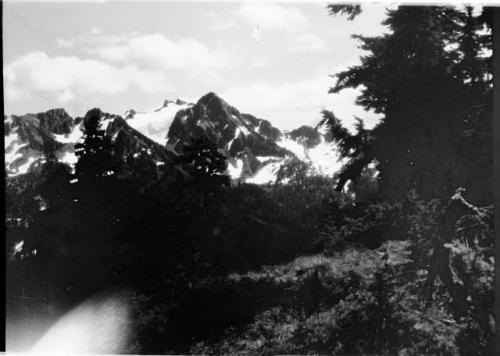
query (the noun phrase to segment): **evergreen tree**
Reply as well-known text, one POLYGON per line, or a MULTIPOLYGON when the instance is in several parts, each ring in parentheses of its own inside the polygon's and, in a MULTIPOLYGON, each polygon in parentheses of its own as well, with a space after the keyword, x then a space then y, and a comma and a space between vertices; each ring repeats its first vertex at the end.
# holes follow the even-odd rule
POLYGON ((343 127, 339 119, 330 111, 324 110, 321 124, 326 125, 329 129, 329 138, 337 143, 339 149, 339 153, 342 158, 347 158, 348 160, 344 166, 338 174, 338 179, 336 187, 336 191, 341 191, 349 180, 356 185, 363 171, 375 158, 373 148, 374 138, 371 131, 364 128, 364 125, 361 119, 357 118, 356 130, 356 134, 351 134, 347 129, 343 127))
POLYGON ((105 131, 101 129, 101 122, 104 115, 100 109, 95 108, 87 112, 83 120, 83 141, 79 142, 75 145, 75 153, 78 158, 75 168, 75 174, 77 178, 83 182, 94 181, 99 181, 113 175, 117 169, 117 165, 112 156, 112 146, 110 137, 105 135, 105 131))
POLYGON ((182 153, 174 164, 180 167, 187 172, 191 180, 197 183, 204 185, 225 186, 229 185, 229 178, 225 173, 227 169, 227 164, 226 157, 218 151, 217 145, 208 139, 202 138, 198 139, 193 139, 190 143, 185 145, 182 149, 182 153))
MULTIPOLYGON (((337 83, 329 92, 336 93, 346 88, 364 87, 357 100, 359 104, 384 116, 381 122, 370 134, 376 139, 368 150, 369 156, 363 156, 364 160, 351 160, 350 167, 346 168, 350 176, 359 175, 362 167, 371 162, 370 158, 377 159, 380 172, 380 186, 383 196, 393 199, 404 196, 411 188, 426 197, 435 196, 448 197, 456 187, 470 179, 471 172, 467 170, 460 149, 464 125, 472 111, 477 115, 480 111, 471 101, 470 83, 481 82, 482 93, 478 96, 481 103, 487 103, 483 79, 485 70, 482 61, 477 60, 478 46, 474 46, 477 26, 472 24, 475 20, 468 9, 465 13, 454 8, 403 6, 388 12, 388 17, 384 22, 390 29, 391 33, 376 37, 353 36, 361 41, 361 48, 369 53, 362 57, 362 64, 337 74, 337 83), (445 178, 453 183, 445 185, 445 178)), ((483 166, 481 174, 486 174, 483 166)), ((482 199, 479 193, 475 198, 482 199)))

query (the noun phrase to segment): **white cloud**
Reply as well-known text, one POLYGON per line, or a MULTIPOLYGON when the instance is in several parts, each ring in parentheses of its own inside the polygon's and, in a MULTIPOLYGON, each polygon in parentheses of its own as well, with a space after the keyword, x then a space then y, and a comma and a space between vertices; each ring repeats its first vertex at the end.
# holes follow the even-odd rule
POLYGON ((129 39, 126 43, 102 47, 97 50, 98 54, 102 59, 113 62, 128 63, 133 63, 141 67, 156 69, 170 70, 171 69, 188 71, 207 68, 219 68, 224 67, 227 63, 227 57, 223 52, 210 49, 204 44, 194 39, 182 39, 178 41, 171 40, 160 34, 145 35, 135 36, 129 39))
POLYGON ((244 3, 237 11, 237 15, 250 25, 254 27, 259 26, 265 31, 268 30, 281 30, 292 33, 302 32, 308 28, 309 24, 306 18, 297 8, 264 2, 244 3))
POLYGON ((42 52, 29 52, 16 58, 4 66, 5 97, 10 106, 34 102, 49 106, 62 105, 79 109, 86 102, 113 100, 131 94, 159 94, 178 90, 179 84, 174 86, 174 77, 178 81, 180 76, 186 82, 195 81, 200 88, 221 84, 222 79, 221 72, 228 63, 228 58, 225 52, 213 49, 194 39, 186 39, 172 40, 161 34, 142 34, 134 32, 115 34, 105 34, 98 28, 90 28, 87 32, 72 38, 58 38, 56 44, 72 54, 55 56, 42 52))
POLYGON ((65 56, 49 57, 45 52, 31 52, 19 57, 4 67, 5 89, 5 94, 8 99, 16 102, 20 102, 38 97, 44 98, 63 104, 74 100, 81 96, 94 94, 101 95, 110 95, 122 93, 132 87, 136 87, 145 92, 157 92, 171 86, 168 77, 164 74, 140 70, 131 65, 118 67, 93 59, 84 59, 74 56, 65 56))
POLYGON ((72 38, 58 38, 56 41, 58 45, 64 48, 72 48, 90 53, 103 46, 122 44, 126 43, 131 38, 140 34, 135 31, 127 33, 115 34, 103 34, 101 29, 95 27, 86 32, 72 38))
POLYGON ((329 47, 324 39, 312 33, 305 33, 294 36, 292 36, 289 41, 291 46, 286 50, 289 52, 319 52, 328 51, 329 47))
POLYGON ((195 39, 189 38, 173 40, 159 33, 147 34, 140 34, 136 32, 114 35, 103 35, 99 32, 91 31, 90 33, 71 39, 58 39, 58 44, 63 47, 74 47, 78 45, 80 50, 89 55, 96 56, 106 62, 128 65, 134 65, 140 68, 146 68, 152 70, 183 70, 189 72, 202 71, 213 68, 222 68, 228 65, 228 55, 223 51, 210 48, 203 43, 195 39))
POLYGON ((321 117, 320 111, 324 109, 332 110, 349 128, 353 128, 354 116, 358 116, 366 121, 368 127, 377 122, 377 115, 365 111, 354 103, 356 97, 360 92, 356 90, 345 90, 336 95, 328 94, 328 89, 334 84, 334 80, 326 75, 322 75, 314 78, 291 82, 286 82, 275 85, 261 82, 248 86, 228 90, 221 94, 223 98, 243 112, 249 112, 257 116, 270 120, 273 124, 281 129, 290 130, 304 124, 313 125, 317 124, 321 117))

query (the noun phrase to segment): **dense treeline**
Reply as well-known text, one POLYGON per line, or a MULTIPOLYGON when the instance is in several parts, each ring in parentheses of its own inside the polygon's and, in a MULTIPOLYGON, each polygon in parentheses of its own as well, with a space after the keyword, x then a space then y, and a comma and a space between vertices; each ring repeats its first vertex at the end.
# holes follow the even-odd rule
MULTIPOLYGON (((100 111, 94 108, 85 115, 83 137, 75 149, 79 159, 74 171, 50 157, 34 171, 7 183, 8 250, 7 307, 9 317, 55 316, 91 293, 112 287, 132 289, 136 313, 130 353, 261 354, 490 354, 493 350, 494 320, 493 308, 494 258, 492 225, 491 58, 491 16, 487 8, 478 16, 470 10, 440 7, 401 7, 387 13, 388 34, 373 38, 357 37, 366 53, 361 64, 339 74, 332 92, 363 86, 358 103, 383 115, 382 122, 370 131, 359 122, 356 132, 349 132, 332 112, 324 111, 324 118, 347 163, 335 178, 308 177, 300 173, 288 184, 232 186, 225 175, 226 161, 211 142, 203 140, 187 144, 178 160, 166 166, 156 166, 145 154, 129 155, 125 161, 118 160, 112 143, 100 128, 100 111)), ((362 9, 358 6, 328 6, 332 14, 346 14, 353 22, 362 9)))

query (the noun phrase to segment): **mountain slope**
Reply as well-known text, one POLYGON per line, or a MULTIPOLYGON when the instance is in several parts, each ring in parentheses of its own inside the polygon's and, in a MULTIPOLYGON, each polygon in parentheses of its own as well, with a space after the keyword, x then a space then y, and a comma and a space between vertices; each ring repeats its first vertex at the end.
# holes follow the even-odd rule
POLYGON ((6 171, 8 176, 14 176, 26 173, 33 163, 41 159, 47 154, 53 154, 61 161, 71 165, 76 162, 76 157, 74 154, 74 145, 81 135, 79 128, 74 119, 69 116, 63 109, 54 109, 43 113, 33 114, 27 114, 22 116, 12 115, 4 118, 5 146, 5 157, 6 171))

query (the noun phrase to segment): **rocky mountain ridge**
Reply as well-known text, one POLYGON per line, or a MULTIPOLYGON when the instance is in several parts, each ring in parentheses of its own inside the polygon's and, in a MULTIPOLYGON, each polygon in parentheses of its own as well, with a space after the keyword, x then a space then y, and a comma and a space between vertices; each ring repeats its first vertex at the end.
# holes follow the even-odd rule
MULTIPOLYGON (((194 104, 179 99, 175 101, 165 100, 161 106, 153 110, 141 112, 131 109, 122 116, 105 113, 101 114, 101 127, 112 140, 115 153, 124 159, 144 153, 158 166, 167 164, 182 152, 183 145, 188 144, 194 140, 204 138, 213 142, 219 151, 227 158, 228 166, 227 174, 234 180, 260 184, 275 182, 281 170, 292 162, 302 162, 308 174, 333 175, 340 167, 334 142, 329 141, 320 123, 316 128, 304 126, 290 132, 282 132, 268 121, 249 114, 242 113, 214 93, 207 93, 194 104)), ((74 152, 74 145, 82 136, 82 118, 71 118, 64 109, 54 109, 43 113, 21 115, 12 115, 4 117, 6 170, 7 176, 12 177, 27 173, 36 162, 43 162, 47 156, 54 156, 63 163, 73 167, 77 159, 74 152)))

